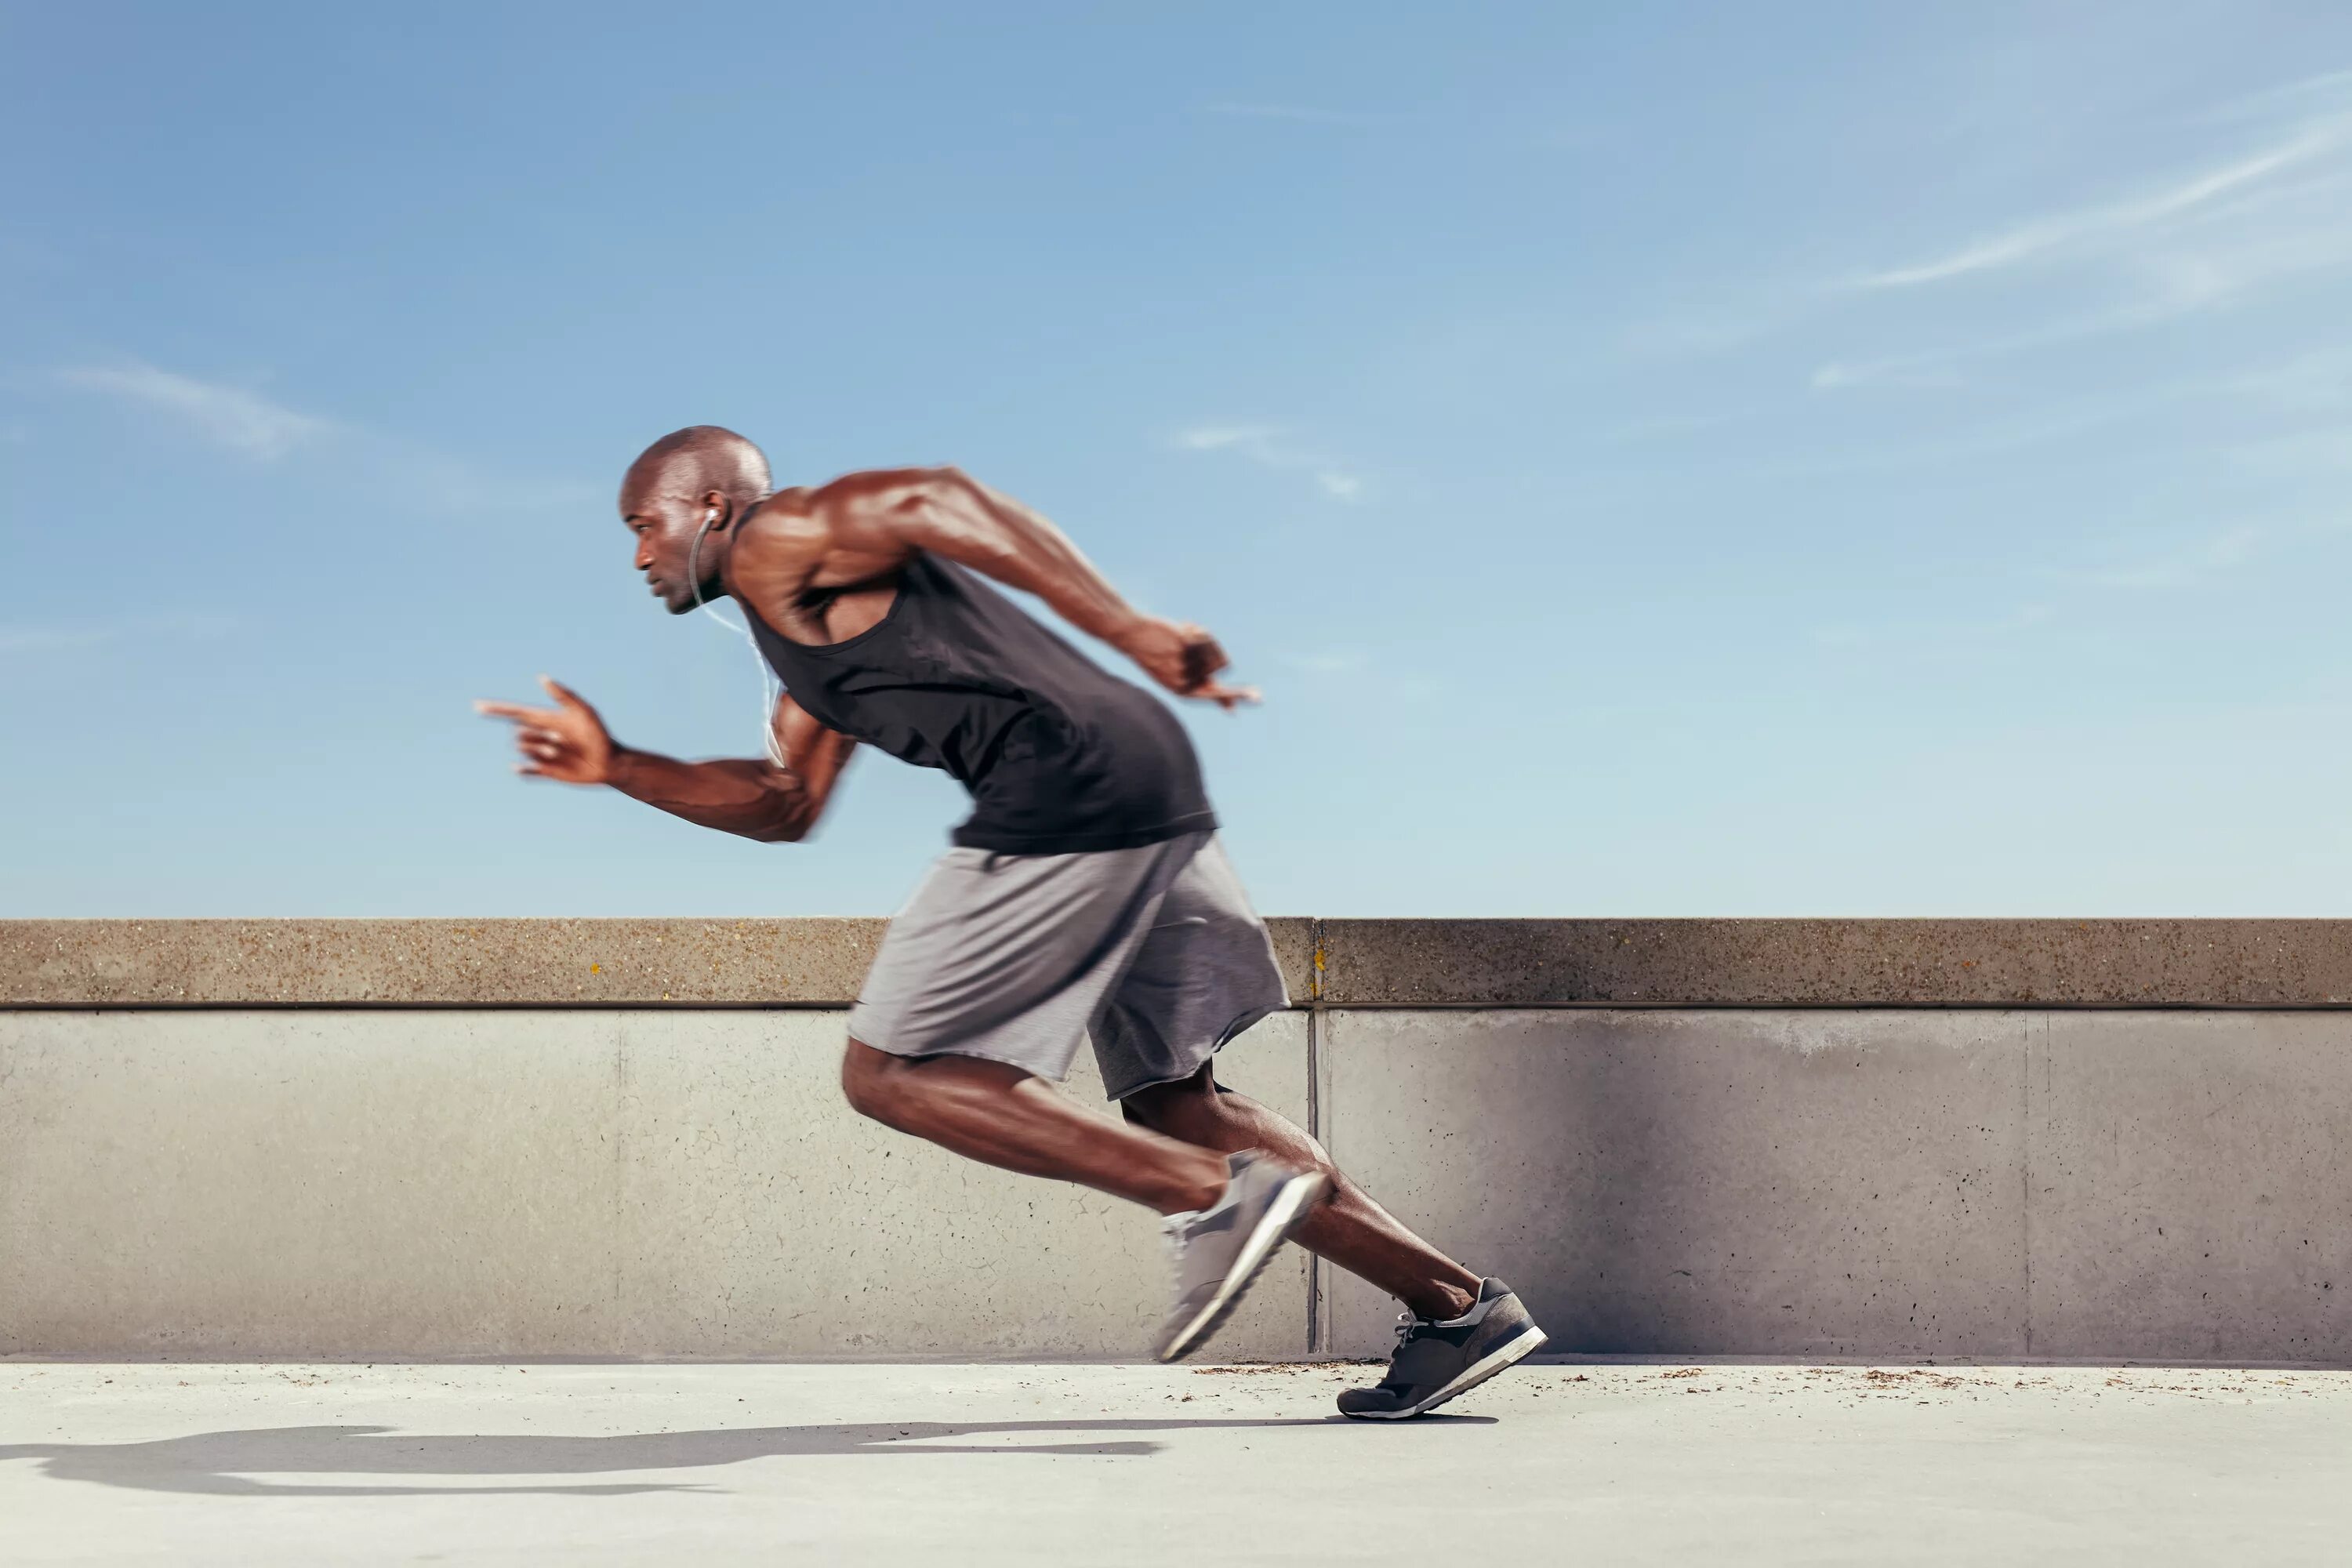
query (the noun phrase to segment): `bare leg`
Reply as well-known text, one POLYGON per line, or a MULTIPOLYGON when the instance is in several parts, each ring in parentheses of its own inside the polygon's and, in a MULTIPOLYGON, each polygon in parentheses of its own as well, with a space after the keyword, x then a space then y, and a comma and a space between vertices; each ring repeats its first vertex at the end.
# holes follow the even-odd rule
POLYGON ((1042 1080, 1011 1065, 966 1057, 900 1058, 851 1040, 843 1064, 843 1086, 852 1106, 865 1115, 971 1159, 1024 1173, 1079 1183, 1170 1214, 1210 1207, 1223 1191, 1229 1179, 1227 1163, 1208 1146, 1110 1121, 1083 1111, 1042 1080))
POLYGON ((1129 1121, 1205 1149, 1230 1152, 1258 1148, 1300 1169, 1320 1169, 1332 1182, 1328 1194, 1292 1237, 1302 1246, 1397 1297, 1422 1317, 1449 1320, 1475 1304, 1481 1279, 1428 1245, 1389 1214, 1334 1165, 1319 1142, 1257 1101, 1214 1086, 1211 1068, 1204 1067, 1193 1079, 1141 1090, 1121 1103, 1129 1121))

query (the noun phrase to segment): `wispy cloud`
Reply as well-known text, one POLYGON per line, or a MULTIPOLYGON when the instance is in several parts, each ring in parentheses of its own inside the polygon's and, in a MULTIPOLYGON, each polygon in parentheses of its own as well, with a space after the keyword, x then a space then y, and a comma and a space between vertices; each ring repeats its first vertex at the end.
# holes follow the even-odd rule
POLYGON ((1173 438, 1174 444, 1183 449, 1203 451, 1234 448, 1252 454, 1262 453, 1269 448, 1277 432, 1276 427, 1267 426, 1212 425, 1193 427, 1178 433, 1173 438))
POLYGON ((2344 127, 2334 122, 2308 128, 2283 142, 2230 164, 2194 174, 2148 195, 2042 217, 1924 262, 1866 274, 1853 281, 1866 289, 1907 288, 2011 267, 2056 252, 2124 236, 2179 216, 2339 147, 2345 139, 2344 127))
POLYGON ((2023 281, 2064 273, 2065 289, 2023 289, 2000 296, 2003 305, 2032 313, 2008 325, 1976 319, 1964 337, 1927 322, 1943 342, 1921 350, 1835 358, 1817 366, 1810 380, 1815 391, 1929 389, 1959 385, 1958 367, 2142 331, 2352 269, 2352 72, 2336 72, 2285 85, 2189 123, 2262 124, 2268 141, 2230 160, 2178 171, 2138 194, 2044 216, 1916 264, 1846 277, 1824 292, 1824 300, 1895 296, 1969 280, 2023 281))
POLYGON ((1808 380, 1813 390, 1830 392, 1867 387, 1903 389, 1946 389, 1968 384, 1958 367, 2099 335, 2139 323, 2142 318, 2135 313, 2111 310, 2090 314, 2065 318, 2008 333, 1972 336, 1949 347, 1906 352, 1874 358, 1830 361, 1817 367, 1808 380))
POLYGON ((2268 87, 2230 100, 2197 117, 2197 122, 2209 123, 2275 119, 2283 109, 2304 109, 2315 101, 2352 100, 2352 69, 2336 69, 2268 87))
POLYGON ((2168 237, 2164 243, 2140 247, 2121 258, 2125 275, 2138 285, 2138 297, 2123 312, 2127 325, 2147 324, 2229 303, 2293 280, 2340 269, 2352 262, 2352 178, 2311 181, 2272 194, 2273 198, 2217 217, 2214 223, 2168 237))
POLYGON ((2264 538, 2263 530, 2251 526, 2234 526, 2200 542, 2161 556, 2083 574, 2083 580, 2100 587, 2144 590, 2190 586, 2213 574, 2246 562, 2264 538))
POLYGON ((452 513, 596 506, 610 491, 605 486, 547 479, 451 455, 409 437, 306 414, 241 387, 183 374, 138 359, 111 365, 70 367, 55 373, 63 384, 103 395, 179 424, 229 452, 266 464, 327 452, 344 474, 365 474, 370 483, 395 489, 430 510, 452 513))
POLYGON ((205 614, 175 614, 68 626, 45 625, 0 625, 0 656, 79 650, 111 643, 166 637, 212 638, 235 631, 239 624, 233 616, 205 614))
POLYGON ((1819 365, 1808 379, 1814 390, 1831 392, 1866 387, 1916 390, 1958 387, 1968 384, 1959 367, 2156 327, 2196 311, 2220 307, 2267 287, 2352 266, 2352 208, 2288 217, 2263 227, 2241 225, 2231 234, 2178 237, 2166 244, 2147 243, 2118 260, 2121 298, 2115 302, 2051 319, 2016 331, 1974 335, 1946 346, 1864 359, 1836 359, 1819 365))
POLYGON ((139 361, 117 366, 72 368, 60 373, 66 382, 164 413, 221 446, 261 460, 275 460, 335 428, 331 421, 295 411, 248 390, 180 374, 139 361))
POLYGON ((1281 427, 1268 425, 1210 424, 1181 430, 1171 438, 1178 449, 1200 452, 1230 452, 1272 470, 1307 472, 1321 493, 1344 503, 1360 499, 1366 487, 1363 479, 1322 453, 1292 444, 1281 427))

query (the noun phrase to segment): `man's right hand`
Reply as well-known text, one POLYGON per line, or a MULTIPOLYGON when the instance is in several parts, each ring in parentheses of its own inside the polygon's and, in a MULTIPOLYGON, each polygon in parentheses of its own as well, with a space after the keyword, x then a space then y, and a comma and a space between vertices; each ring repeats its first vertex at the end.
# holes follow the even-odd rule
POLYGON ((1220 644, 1201 626, 1141 616, 1118 638, 1118 646, 1165 688, 1180 696, 1215 702, 1229 711, 1241 703, 1261 701, 1260 693, 1254 688, 1229 686, 1214 679, 1230 663, 1220 644))
POLYGON ((615 745, 596 711, 573 691, 543 675, 541 684, 559 706, 550 709, 478 700, 475 709, 487 716, 508 720, 516 726, 515 738, 524 761, 517 764, 516 772, 576 784, 597 784, 610 783, 615 745))

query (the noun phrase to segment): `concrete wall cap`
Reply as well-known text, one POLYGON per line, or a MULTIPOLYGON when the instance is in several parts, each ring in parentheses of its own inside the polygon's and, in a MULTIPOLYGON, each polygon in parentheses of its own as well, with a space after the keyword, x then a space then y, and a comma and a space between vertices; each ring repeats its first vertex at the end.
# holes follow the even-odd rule
MULTIPOLYGON (((2332 1007, 2352 1005, 2352 920, 1383 920, 1275 918, 1267 922, 1295 1004, 1364 1006, 1604 1007, 1928 1006, 2332 1007)), ((227 1006, 840 1006, 854 1000, 886 922, 849 919, 35 920, 0 921, 0 1009, 227 1006)))

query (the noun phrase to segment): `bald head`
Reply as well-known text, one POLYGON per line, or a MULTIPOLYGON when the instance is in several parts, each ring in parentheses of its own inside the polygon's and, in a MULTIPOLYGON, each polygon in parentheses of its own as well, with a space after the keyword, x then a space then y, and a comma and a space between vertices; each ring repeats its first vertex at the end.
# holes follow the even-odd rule
POLYGON ((715 426, 698 426, 677 431, 654 443, 632 463, 624 479, 619 501, 621 515, 636 541, 635 564, 672 613, 683 614, 724 593, 724 564, 731 550, 736 526, 772 490, 769 467, 759 448, 740 435, 715 426))
POLYGON ((649 446, 628 468, 622 485, 619 508, 625 516, 646 510, 646 503, 663 501, 692 503, 714 490, 726 497, 736 510, 751 505, 770 493, 772 475, 763 454, 752 442, 732 431, 715 426, 694 426, 668 434, 649 446))

